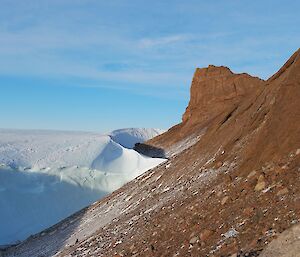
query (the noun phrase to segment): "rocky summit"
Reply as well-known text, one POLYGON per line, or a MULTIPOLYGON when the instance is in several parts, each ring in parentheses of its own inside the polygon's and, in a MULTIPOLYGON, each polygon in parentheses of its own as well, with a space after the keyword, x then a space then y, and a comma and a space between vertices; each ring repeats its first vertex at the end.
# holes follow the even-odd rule
POLYGON ((190 101, 181 123, 146 143, 150 147, 152 152, 156 149, 165 153, 167 161, 142 175, 100 201, 95 203, 49 229, 31 237, 22 243, 3 251, 3 256, 174 256, 273 256, 294 256, 285 253, 296 253, 299 248, 299 239, 300 203, 300 135, 299 131, 300 117, 300 49, 291 57, 276 74, 265 81, 247 74, 234 74, 229 68, 213 66, 196 70, 192 83, 190 101), (290 237, 291 243, 283 243, 290 237), (280 243, 282 247, 276 247, 280 243))

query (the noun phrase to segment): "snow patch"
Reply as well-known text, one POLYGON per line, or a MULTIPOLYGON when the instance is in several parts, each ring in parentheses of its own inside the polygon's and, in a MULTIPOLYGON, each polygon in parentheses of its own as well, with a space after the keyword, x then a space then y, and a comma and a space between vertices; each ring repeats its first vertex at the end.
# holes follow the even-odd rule
POLYGON ((126 148, 132 149, 135 145, 137 143, 142 143, 153 138, 154 137, 165 132, 165 131, 160 129, 146 128, 129 128, 125 129, 121 129, 113 131, 110 133, 110 137, 117 143, 121 145, 126 148))

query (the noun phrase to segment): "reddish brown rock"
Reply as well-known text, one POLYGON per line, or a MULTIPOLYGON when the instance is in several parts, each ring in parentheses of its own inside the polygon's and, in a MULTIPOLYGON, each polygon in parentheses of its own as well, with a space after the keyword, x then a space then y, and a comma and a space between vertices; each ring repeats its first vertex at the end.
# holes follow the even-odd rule
POLYGON ((216 169, 220 168, 221 166, 222 168, 223 162, 222 161, 218 161, 215 166, 216 169))
POLYGON ((190 100, 182 119, 182 123, 171 128, 168 132, 149 141, 148 143, 159 148, 164 148, 167 152, 172 145, 179 142, 185 138, 185 137, 194 133, 198 133, 204 129, 206 125, 221 115, 224 123, 230 117, 241 101, 248 97, 255 97, 263 88, 264 81, 256 77, 253 77, 245 73, 239 74, 234 74, 228 67, 210 65, 208 68, 197 68, 194 74, 190 91, 190 100))
POLYGON ((191 89, 191 98, 182 122, 163 134, 145 143, 164 150, 169 157, 168 168, 163 164, 147 172, 105 198, 71 217, 75 222, 71 223, 68 219, 51 228, 43 235, 34 236, 18 246, 8 249, 8 256, 20 253, 33 257, 32 250, 37 257, 43 255, 50 256, 61 250, 56 256, 81 256, 87 253, 92 256, 112 256, 123 251, 130 255, 130 246, 134 244, 134 253, 139 256, 227 256, 235 252, 234 246, 246 256, 257 256, 258 252, 266 247, 273 238, 272 233, 280 233, 300 221, 299 203, 300 195, 300 179, 299 175, 300 159, 296 153, 300 142, 299 126, 300 120, 300 51, 298 50, 275 75, 266 81, 243 74, 234 74, 228 68, 211 66, 196 70, 191 89), (79 244, 64 247, 56 238, 64 231, 70 231, 66 238, 80 237, 79 244), (191 245, 190 240, 194 237, 200 237, 201 230, 208 227, 214 233, 204 238, 208 239, 191 245), (283 197, 278 197, 276 193, 288 186, 289 190, 284 192, 283 197), (111 247, 112 238, 125 243, 111 247), (215 162, 221 160, 222 168, 214 169, 215 162), (248 177, 255 170, 255 175, 248 177), (65 225, 69 229, 62 229, 65 225), (220 204, 223 199, 224 205, 220 204))
POLYGON ((243 213, 247 216, 251 216, 254 212, 254 208, 252 207, 248 207, 244 209, 243 213))
POLYGON ((206 241, 212 236, 214 232, 212 230, 206 229, 205 230, 201 232, 200 237, 201 241, 205 241, 204 242, 206 241))
POLYGON ((277 192, 277 196, 281 196, 289 193, 289 190, 286 188, 284 188, 282 189, 277 192))

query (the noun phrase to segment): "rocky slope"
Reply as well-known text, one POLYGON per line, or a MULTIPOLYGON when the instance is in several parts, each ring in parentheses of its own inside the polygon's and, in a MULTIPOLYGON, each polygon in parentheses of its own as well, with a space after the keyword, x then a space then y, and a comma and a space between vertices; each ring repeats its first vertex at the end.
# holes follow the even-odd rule
POLYGON ((285 231, 281 234, 268 245, 261 254, 260 257, 298 257, 300 252, 300 224, 293 226, 285 231))
POLYGON ((228 68, 211 66, 196 70, 191 89, 191 99, 181 123, 163 134, 146 143, 152 147, 165 150, 169 160, 132 181, 106 198, 85 209, 46 231, 3 253, 6 256, 92 256, 258 256, 263 249, 282 232, 300 222, 300 135, 299 131, 300 111, 300 50, 298 50, 276 74, 266 81, 243 74, 234 74, 228 68))

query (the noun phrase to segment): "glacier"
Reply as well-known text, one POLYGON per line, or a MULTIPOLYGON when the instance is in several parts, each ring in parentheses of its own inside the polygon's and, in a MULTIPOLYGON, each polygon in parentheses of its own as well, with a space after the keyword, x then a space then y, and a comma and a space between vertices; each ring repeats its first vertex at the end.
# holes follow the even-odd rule
POLYGON ((0 245, 8 245, 16 243, 34 234, 55 224, 68 216, 110 193, 141 174, 165 161, 164 159, 146 157, 131 149, 135 143, 147 140, 163 132, 157 129, 121 129, 105 135, 89 132, 80 132, 58 131, 0 129, 0 245))

